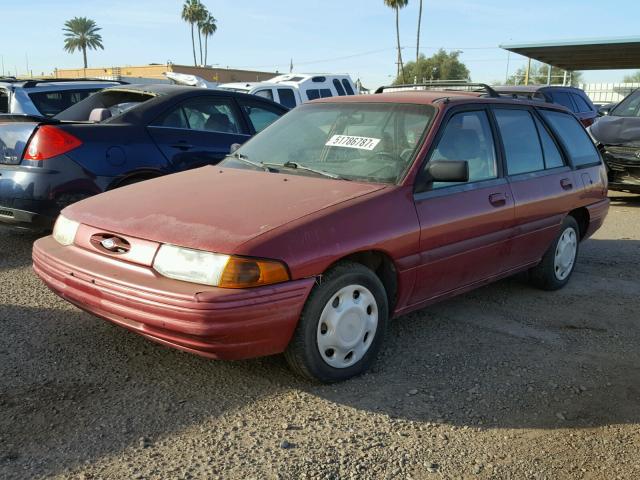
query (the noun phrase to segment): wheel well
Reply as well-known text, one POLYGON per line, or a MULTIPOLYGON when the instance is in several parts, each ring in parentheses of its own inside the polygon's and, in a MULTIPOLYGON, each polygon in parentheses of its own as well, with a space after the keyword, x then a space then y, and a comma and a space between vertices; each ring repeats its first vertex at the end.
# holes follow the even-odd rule
POLYGON ((588 228, 590 219, 589 212, 585 207, 582 207, 569 212, 570 216, 574 217, 574 218, 578 224, 580 232, 580 239, 584 238, 588 228))
POLYGON ((394 264, 391 258, 382 251, 366 251, 358 252, 343 258, 339 261, 351 261, 362 264, 373 271, 378 277, 385 288, 387 294, 390 314, 394 311, 397 298, 397 291, 398 285, 397 272, 394 264))
POLYGON ((108 190, 110 190, 139 181, 147 180, 161 176, 162 174, 158 172, 154 171, 139 171, 127 175, 124 177, 119 179, 112 183, 108 190))

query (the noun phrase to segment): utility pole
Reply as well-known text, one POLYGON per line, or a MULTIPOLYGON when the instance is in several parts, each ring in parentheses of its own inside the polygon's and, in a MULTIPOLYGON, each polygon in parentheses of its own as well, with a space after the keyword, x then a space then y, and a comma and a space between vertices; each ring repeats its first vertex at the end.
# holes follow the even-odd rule
POLYGON ((505 84, 509 83, 508 82, 509 74, 510 53, 510 51, 507 51, 508 54, 507 59, 506 71, 505 80, 505 84))
POLYGON ((552 69, 552 65, 548 64, 547 82, 547 85, 551 85, 552 69))
POLYGON ((531 64, 531 58, 529 58, 525 76, 525 85, 527 85, 529 84, 529 80, 531 64))

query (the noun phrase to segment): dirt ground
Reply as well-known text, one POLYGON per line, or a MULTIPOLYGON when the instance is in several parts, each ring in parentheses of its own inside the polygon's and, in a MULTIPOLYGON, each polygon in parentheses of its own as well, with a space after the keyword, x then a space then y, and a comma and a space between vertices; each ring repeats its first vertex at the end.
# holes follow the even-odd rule
POLYGON ((640 477, 640 196, 612 195, 612 208, 603 228, 582 246, 575 274, 566 289, 551 293, 535 290, 521 278, 509 279, 402 318, 392 324, 384 352, 371 374, 334 386, 317 386, 292 376, 281 357, 229 363, 208 360, 167 349, 82 312, 51 294, 30 271, 31 235, 0 231, 0 478, 229 478, 233 479, 308 478, 338 479, 359 478, 535 478, 634 479, 640 477))

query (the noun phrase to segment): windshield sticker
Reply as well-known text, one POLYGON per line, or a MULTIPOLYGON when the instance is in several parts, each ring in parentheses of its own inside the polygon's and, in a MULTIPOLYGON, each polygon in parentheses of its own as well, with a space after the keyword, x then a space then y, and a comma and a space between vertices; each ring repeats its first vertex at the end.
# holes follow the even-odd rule
POLYGON ((350 148, 369 150, 373 150, 382 139, 356 136, 340 135, 335 135, 329 139, 325 145, 328 146, 350 148))

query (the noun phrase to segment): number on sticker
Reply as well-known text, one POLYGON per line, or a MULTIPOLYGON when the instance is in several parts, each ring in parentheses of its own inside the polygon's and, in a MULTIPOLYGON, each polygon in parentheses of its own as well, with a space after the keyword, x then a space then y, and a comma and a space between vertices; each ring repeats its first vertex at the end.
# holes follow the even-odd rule
POLYGON ((366 150, 373 150, 382 139, 356 136, 340 135, 334 135, 329 139, 325 145, 327 146, 351 148, 366 150))

